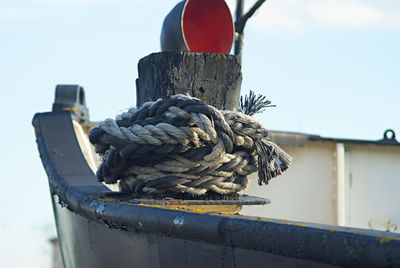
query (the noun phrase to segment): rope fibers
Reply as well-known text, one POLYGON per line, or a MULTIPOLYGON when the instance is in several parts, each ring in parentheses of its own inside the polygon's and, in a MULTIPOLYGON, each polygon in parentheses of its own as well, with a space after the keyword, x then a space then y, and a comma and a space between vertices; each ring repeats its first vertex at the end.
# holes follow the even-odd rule
POLYGON ((106 119, 90 132, 89 138, 102 160, 97 172, 98 179, 108 184, 118 183, 120 191, 129 192, 140 195, 145 194, 157 194, 165 192, 185 193, 196 196, 200 196, 212 192, 224 195, 238 192, 246 188, 249 183, 248 174, 258 171, 259 185, 268 184, 269 180, 285 171, 291 160, 290 156, 268 139, 268 131, 257 121, 251 117, 240 112, 222 111, 211 106, 196 98, 183 95, 175 95, 165 99, 145 103, 140 109, 132 108, 113 119, 106 119))

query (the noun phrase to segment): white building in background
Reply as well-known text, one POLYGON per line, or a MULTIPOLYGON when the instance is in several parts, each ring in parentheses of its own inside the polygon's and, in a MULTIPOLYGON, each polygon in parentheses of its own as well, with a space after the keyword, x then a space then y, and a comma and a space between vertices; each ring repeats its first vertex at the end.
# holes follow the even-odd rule
POLYGON ((278 144, 293 157, 290 168, 282 175, 270 181, 269 185, 260 187, 257 183, 257 174, 254 174, 246 194, 270 199, 272 204, 265 206, 249 206, 243 208, 242 214, 299 221, 329 224, 400 232, 400 144, 396 141, 394 132, 390 130, 385 132, 384 139, 375 141, 326 138, 315 135, 275 131, 270 133, 271 140, 278 144))

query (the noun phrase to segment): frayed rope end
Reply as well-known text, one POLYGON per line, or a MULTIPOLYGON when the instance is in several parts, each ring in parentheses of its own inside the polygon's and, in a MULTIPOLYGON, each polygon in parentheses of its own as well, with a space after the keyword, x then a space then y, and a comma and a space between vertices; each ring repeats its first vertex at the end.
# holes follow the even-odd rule
POLYGON ((258 185, 268 184, 269 180, 281 174, 288 168, 290 163, 291 163, 292 157, 280 148, 279 146, 272 142, 265 139, 263 139, 255 142, 258 155, 258 185))

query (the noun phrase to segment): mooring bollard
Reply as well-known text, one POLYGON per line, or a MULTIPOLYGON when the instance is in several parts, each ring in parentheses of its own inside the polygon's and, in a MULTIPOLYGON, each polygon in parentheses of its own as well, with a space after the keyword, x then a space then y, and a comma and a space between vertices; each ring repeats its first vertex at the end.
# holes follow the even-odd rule
POLYGON ((155 53, 141 59, 138 65, 138 78, 136 82, 137 88, 136 99, 137 97, 137 107, 148 101, 153 101, 161 98, 165 98, 177 94, 188 94, 220 109, 237 111, 239 102, 241 85, 242 79, 241 66, 236 56, 230 55, 211 53, 200 53, 185 51, 169 51, 167 52, 155 53))

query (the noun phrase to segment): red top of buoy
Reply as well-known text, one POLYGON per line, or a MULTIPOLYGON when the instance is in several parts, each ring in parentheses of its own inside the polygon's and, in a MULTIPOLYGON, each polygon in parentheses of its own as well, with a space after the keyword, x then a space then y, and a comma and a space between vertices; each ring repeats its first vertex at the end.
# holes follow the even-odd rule
POLYGON ((232 47, 234 35, 234 26, 231 14, 229 8, 224 0, 188 0, 185 4, 182 19, 182 30, 185 42, 190 51, 199 52, 207 52, 229 54, 232 47))

